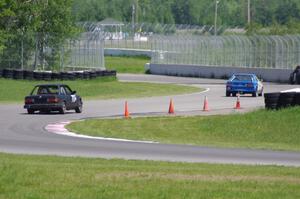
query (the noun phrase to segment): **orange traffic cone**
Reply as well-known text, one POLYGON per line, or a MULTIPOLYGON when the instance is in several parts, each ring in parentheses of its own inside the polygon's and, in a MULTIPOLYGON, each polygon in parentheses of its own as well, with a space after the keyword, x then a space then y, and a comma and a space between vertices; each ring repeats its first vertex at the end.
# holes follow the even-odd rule
POLYGON ((171 98, 169 106, 169 110, 168 113, 170 114, 174 114, 175 113, 174 108, 173 102, 171 98))
POLYGON ((209 111, 208 103, 207 96, 205 96, 203 108, 203 111, 209 111))
POLYGON ((240 96, 238 93, 237 98, 235 109, 241 109, 240 100, 240 96))
POLYGON ((127 101, 125 103, 125 110, 124 117, 126 118, 130 118, 130 113, 129 113, 127 101))

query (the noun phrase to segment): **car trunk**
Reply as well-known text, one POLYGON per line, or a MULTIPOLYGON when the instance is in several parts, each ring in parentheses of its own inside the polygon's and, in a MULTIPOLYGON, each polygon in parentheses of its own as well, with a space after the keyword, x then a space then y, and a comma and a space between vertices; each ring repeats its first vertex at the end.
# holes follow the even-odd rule
POLYGON ((34 99, 34 104, 46 104, 48 103, 48 99, 51 97, 55 97, 55 95, 36 95, 31 97, 34 99))
POLYGON ((242 88, 249 88, 253 87, 253 85, 252 81, 234 81, 230 83, 230 85, 237 89, 242 88))

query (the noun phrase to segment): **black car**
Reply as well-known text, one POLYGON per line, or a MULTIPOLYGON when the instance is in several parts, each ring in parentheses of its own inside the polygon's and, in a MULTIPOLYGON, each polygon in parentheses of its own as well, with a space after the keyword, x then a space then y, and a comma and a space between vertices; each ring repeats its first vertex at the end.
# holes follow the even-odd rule
POLYGON ((82 112, 82 104, 83 106, 82 100, 80 96, 76 95, 76 91, 72 91, 68 85, 62 84, 46 84, 40 85, 35 86, 30 95, 25 97, 25 103, 24 108, 27 109, 28 114, 34 114, 35 111, 46 112, 54 111, 58 111, 63 114, 68 110, 75 110, 77 114, 82 112))

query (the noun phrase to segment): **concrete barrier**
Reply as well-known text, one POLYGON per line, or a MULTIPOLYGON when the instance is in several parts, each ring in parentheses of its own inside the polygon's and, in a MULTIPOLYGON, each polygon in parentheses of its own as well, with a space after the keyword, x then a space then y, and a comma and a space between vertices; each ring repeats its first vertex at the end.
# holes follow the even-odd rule
POLYGON ((149 69, 150 67, 150 73, 153 74, 166 75, 177 76, 196 77, 211 78, 226 79, 230 77, 234 73, 253 73, 257 75, 257 76, 265 81, 270 82, 276 82, 285 83, 289 82, 289 78, 293 70, 289 69, 283 69, 261 68, 251 68, 231 67, 223 66, 225 67, 215 66, 210 66, 188 65, 184 65, 154 64, 150 64, 149 69))
MULTIPOLYGON (((162 64, 150 64, 146 63, 145 68, 147 72, 149 68, 150 73, 154 74, 165 75, 177 76, 196 77, 211 78, 226 79, 230 77, 234 73, 253 73, 257 75, 257 76, 265 81, 272 82, 288 83, 290 75, 293 71, 292 69, 285 69, 263 68, 248 68, 244 67, 214 66, 189 65, 162 64)), ((105 55, 116 56, 144 56, 151 57, 152 55, 152 50, 130 49, 106 48, 104 52, 105 55)))

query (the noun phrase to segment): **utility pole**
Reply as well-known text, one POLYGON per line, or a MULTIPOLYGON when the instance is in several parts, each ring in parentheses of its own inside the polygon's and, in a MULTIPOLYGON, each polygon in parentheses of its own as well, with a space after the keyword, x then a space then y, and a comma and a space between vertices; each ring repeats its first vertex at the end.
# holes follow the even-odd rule
POLYGON ((248 0, 248 26, 251 22, 251 13, 250 8, 251 8, 250 4, 250 0, 248 0))
POLYGON ((132 26, 133 36, 135 32, 135 3, 133 3, 132 6, 132 26))
POLYGON ((139 12, 139 0, 136 0, 135 2, 136 6, 135 19, 136 23, 140 23, 138 22, 139 20, 139 16, 138 18, 139 12))
POLYGON ((215 14, 214 29, 214 34, 216 37, 217 33, 217 17, 218 13, 217 15, 218 11, 218 5, 219 1, 217 0, 215 2, 215 14))

